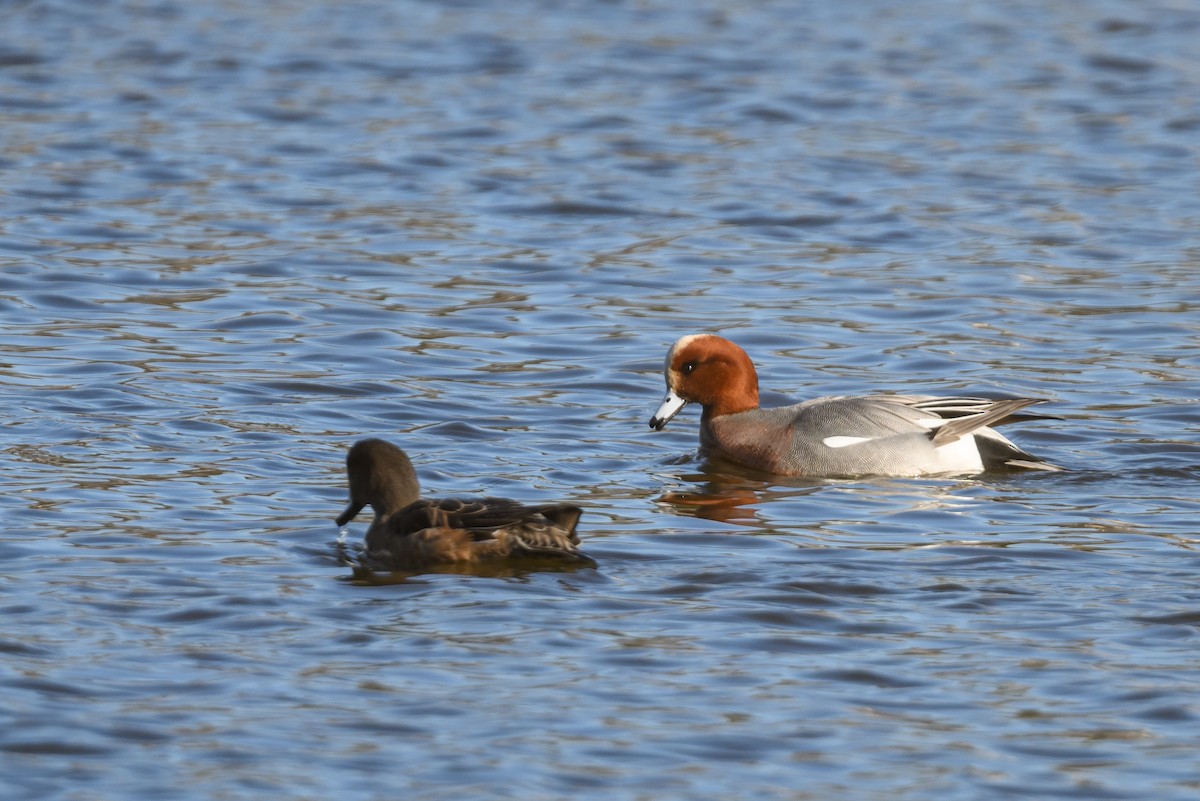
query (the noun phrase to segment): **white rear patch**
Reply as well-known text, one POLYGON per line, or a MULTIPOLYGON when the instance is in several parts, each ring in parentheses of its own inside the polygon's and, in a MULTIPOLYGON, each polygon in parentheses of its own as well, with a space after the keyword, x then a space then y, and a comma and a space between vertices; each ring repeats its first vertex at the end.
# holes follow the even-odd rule
POLYGON ((978 446, 974 436, 967 435, 949 443, 940 446, 935 449, 936 464, 934 468, 936 472, 957 473, 974 473, 983 472, 984 468, 978 446))

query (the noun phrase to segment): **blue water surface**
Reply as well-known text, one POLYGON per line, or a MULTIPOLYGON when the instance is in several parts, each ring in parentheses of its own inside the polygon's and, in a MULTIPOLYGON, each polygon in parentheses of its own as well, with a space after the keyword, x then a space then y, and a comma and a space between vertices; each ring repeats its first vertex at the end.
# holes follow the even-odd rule
POLYGON ((0 601, 0 794, 6 799, 745 799, 960 800, 1040 798, 1192 800, 1200 790, 1200 501, 1200 49, 1200 7, 1178 0, 796 3, 541 2, 49 0, 0 8, 0 601), (825 394, 883 392, 1029 394, 1059 418, 1005 429, 1021 445, 1067 471, 967 478, 798 481, 734 471, 696 456, 698 415, 689 407, 661 433, 646 425, 663 392, 662 357, 676 337, 721 331, 755 357, 766 405, 825 394), (584 545, 599 567, 571 572, 502 570, 363 578, 347 565, 366 519, 339 533, 345 447, 361 436, 386 436, 411 452, 428 494, 482 493, 582 503, 584 545))

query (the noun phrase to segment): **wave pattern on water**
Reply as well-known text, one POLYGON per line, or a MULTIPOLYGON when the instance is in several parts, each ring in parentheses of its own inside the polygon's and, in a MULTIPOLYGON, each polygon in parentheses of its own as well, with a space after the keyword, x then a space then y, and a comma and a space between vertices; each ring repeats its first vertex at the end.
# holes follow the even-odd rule
POLYGON ((5 798, 442 798, 446 797, 979 799, 1008 796, 1190 800, 1198 783, 1196 721, 1200 334, 1197 11, 1185 2, 853 4, 609 3, 89 3, 21 3, 0 12, 0 382, 6 402, 0 433, 2 515, 0 781, 5 798), (1014 440, 1070 469, 1062 474, 914 480, 780 481, 699 459, 693 410, 651 433, 665 350, 680 334, 721 330, 756 358, 765 402, 882 390, 1034 395, 1061 419, 1012 427, 1014 440), (343 558, 362 528, 338 533, 345 447, 362 435, 392 438, 411 452, 430 494, 484 493, 584 504, 583 537, 598 570, 356 578, 343 558))

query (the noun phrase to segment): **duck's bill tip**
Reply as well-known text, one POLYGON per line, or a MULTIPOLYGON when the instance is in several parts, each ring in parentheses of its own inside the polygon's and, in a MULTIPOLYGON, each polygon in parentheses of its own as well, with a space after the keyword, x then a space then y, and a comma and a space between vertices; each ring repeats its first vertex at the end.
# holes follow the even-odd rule
POLYGON ((670 390, 654 414, 650 419, 649 426, 656 431, 662 430, 673 417, 685 406, 687 402, 670 390))
POLYGON ((361 510, 366 505, 363 503, 358 503, 351 501, 342 514, 338 516, 335 520, 336 525, 340 528, 346 526, 361 510))

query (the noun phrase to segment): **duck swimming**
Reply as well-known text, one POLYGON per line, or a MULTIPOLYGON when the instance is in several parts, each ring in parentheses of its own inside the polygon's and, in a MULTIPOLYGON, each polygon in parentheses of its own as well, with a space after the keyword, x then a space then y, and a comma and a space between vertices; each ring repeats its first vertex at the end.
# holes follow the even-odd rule
POLYGON ((744 466, 782 476, 831 477, 956 475, 1010 468, 1055 471, 1063 469, 1025 451, 991 428, 1004 423, 1046 418, 1021 411, 1044 400, 1028 398, 993 400, 984 398, 889 395, 823 397, 788 406, 768 409, 759 408, 757 373, 746 351, 728 339, 707 333, 682 337, 670 347, 663 367, 668 392, 650 421, 650 427, 660 431, 689 401, 702 405, 700 439, 702 452, 744 466))
POLYGON ((571 504, 525 505, 511 499, 487 497, 474 499, 420 499, 418 478, 409 458, 400 448, 385 440, 372 438, 356 442, 349 450, 346 460, 350 498, 347 507, 335 521, 339 527, 346 525, 368 504, 375 514, 364 540, 369 561, 387 569, 418 570, 436 566, 493 563, 506 560, 533 559, 584 564, 595 563, 578 549, 579 539, 575 530, 583 509, 571 504))

